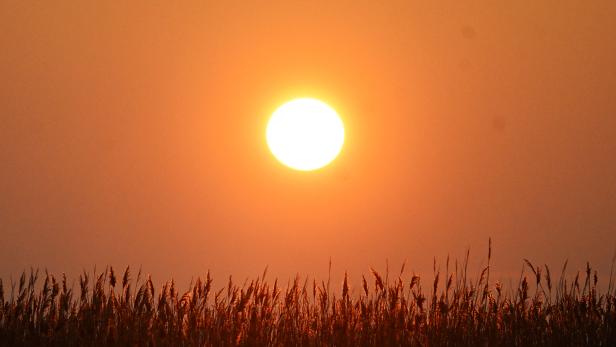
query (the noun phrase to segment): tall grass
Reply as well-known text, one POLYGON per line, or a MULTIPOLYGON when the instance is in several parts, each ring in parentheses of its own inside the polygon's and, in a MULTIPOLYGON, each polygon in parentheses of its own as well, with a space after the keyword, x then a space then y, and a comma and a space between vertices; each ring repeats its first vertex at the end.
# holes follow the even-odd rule
POLYGON ((282 287, 277 280, 267 282, 264 275, 238 286, 230 277, 223 288, 214 292, 210 274, 196 281, 185 291, 179 291, 173 280, 156 289, 151 278, 138 275, 134 281, 128 268, 119 277, 111 266, 101 273, 81 274, 77 290, 67 285, 67 278, 32 270, 7 287, 0 281, 0 345, 87 346, 91 345, 214 346, 250 345, 297 346, 458 346, 616 346, 616 301, 611 274, 607 291, 599 293, 597 273, 589 267, 568 281, 563 274, 556 281, 547 267, 536 266, 527 260, 518 287, 505 290, 499 282, 490 282, 490 253, 487 266, 474 280, 467 276, 468 257, 450 272, 448 259, 446 272, 435 271, 434 280, 425 284, 417 274, 403 281, 404 265, 399 273, 383 275, 373 270, 368 278, 362 277, 360 287, 353 289, 346 274, 341 285, 296 278, 282 287))

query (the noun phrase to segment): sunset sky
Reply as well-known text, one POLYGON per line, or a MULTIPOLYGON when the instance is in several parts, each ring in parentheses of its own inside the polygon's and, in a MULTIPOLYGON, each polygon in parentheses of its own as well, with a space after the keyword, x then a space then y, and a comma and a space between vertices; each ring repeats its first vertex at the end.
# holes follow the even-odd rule
POLYGON ((94 266, 140 267, 161 281, 173 277, 186 284, 209 269, 218 277, 246 278, 260 274, 267 264, 273 276, 326 276, 330 256, 336 273, 347 271, 355 277, 373 267, 384 270, 386 260, 397 269, 405 258, 408 269, 431 274, 433 258, 461 257, 469 247, 480 261, 487 252, 488 237, 492 237, 495 269, 504 278, 518 274, 524 258, 558 267, 568 258, 574 271, 588 259, 607 278, 616 240, 616 1, 287 1, 0 1, 0 277, 6 278, 32 266, 75 275, 94 266), (328 166, 312 172, 294 171, 277 162, 267 147, 264 130, 273 111, 284 102, 299 97, 314 97, 330 104, 345 122, 345 143, 339 156, 328 166))

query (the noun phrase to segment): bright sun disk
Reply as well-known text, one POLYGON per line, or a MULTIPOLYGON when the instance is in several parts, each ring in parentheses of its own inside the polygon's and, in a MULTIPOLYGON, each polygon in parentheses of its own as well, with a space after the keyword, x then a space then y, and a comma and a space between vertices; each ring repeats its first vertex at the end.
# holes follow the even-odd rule
POLYGON ((285 165, 296 170, 307 171, 319 169, 334 160, 340 152, 344 141, 344 125, 335 110, 323 102, 315 99, 307 98, 300 98, 288 102, 279 107, 272 115, 267 126, 266 135, 268 146, 275 157, 285 165))

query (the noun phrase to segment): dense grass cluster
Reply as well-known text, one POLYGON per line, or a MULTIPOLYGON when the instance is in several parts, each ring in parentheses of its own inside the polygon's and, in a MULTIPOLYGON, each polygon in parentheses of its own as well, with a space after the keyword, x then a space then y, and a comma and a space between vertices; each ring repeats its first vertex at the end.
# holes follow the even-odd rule
POLYGON ((473 280, 467 277, 465 262, 441 273, 437 269, 426 290, 420 277, 413 275, 402 281, 404 268, 394 276, 373 272, 357 289, 351 289, 346 274, 342 285, 330 288, 330 283, 296 279, 282 286, 276 281, 268 282, 263 276, 239 286, 230 279, 222 289, 213 292, 213 281, 209 274, 203 279, 197 279, 187 291, 179 291, 173 280, 156 289, 150 278, 139 275, 133 281, 128 267, 119 279, 112 267, 96 275, 82 274, 76 291, 68 285, 65 276, 57 278, 50 274, 31 271, 7 288, 0 283, 0 345, 46 345, 67 346, 110 345, 197 346, 264 345, 287 346, 439 346, 444 345, 487 346, 581 346, 616 346, 616 301, 611 283, 606 292, 598 293, 597 274, 590 268, 567 281, 563 275, 554 283, 549 269, 526 262, 528 278, 522 274, 518 287, 504 290, 500 283, 491 283, 489 265, 473 280))

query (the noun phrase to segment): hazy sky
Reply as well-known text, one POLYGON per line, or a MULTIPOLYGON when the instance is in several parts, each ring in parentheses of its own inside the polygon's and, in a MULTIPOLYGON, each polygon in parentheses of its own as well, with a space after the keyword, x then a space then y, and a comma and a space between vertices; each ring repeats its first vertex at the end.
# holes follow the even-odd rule
POLYGON ((231 274, 241 278, 258 274, 267 264, 275 275, 324 275, 331 255, 335 271, 359 274, 372 266, 382 269, 386 259, 396 267, 408 258, 408 268, 423 272, 431 271, 432 257, 461 256, 469 246, 476 255, 485 255, 488 237, 493 237, 495 268, 505 275, 519 271, 522 258, 557 266, 568 257, 576 269, 587 259, 599 267, 606 280, 616 240, 616 1, 287 1, 0 1, 0 277, 7 277, 31 266, 74 274, 97 265, 140 266, 160 280, 172 277, 185 281, 210 269, 219 278, 231 274), (336 108, 346 124, 346 144, 337 160, 323 170, 308 173, 289 170, 272 158, 265 141, 265 125, 272 111, 283 102, 299 96, 318 97, 336 108))

